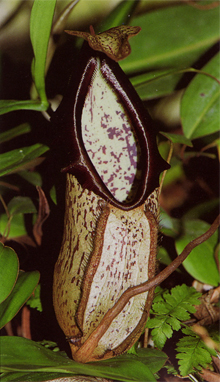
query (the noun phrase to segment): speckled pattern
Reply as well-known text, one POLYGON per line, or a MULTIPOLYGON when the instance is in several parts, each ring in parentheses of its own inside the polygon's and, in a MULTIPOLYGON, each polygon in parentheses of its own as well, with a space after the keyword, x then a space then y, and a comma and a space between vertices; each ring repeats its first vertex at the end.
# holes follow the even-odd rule
POLYGON ((128 196, 135 178, 137 176, 138 144, 135 138, 134 130, 130 120, 117 96, 102 76, 101 71, 97 69, 94 73, 85 101, 82 113, 82 135, 84 144, 91 161, 105 184, 114 197, 120 202, 125 201, 128 196))
MULTIPOLYGON (((67 190, 65 222, 64 223, 66 228, 60 253, 55 269, 54 280, 54 307, 58 321, 66 336, 71 338, 73 342, 73 347, 84 343, 91 333, 100 323, 104 315, 117 301, 124 291, 131 287, 145 282, 149 277, 149 258, 156 255, 152 252, 152 248, 156 248, 156 236, 151 237, 151 226, 146 214, 146 210, 151 214, 157 227, 157 213, 158 209, 157 190, 149 197, 144 205, 129 211, 124 211, 107 204, 104 200, 88 190, 82 188, 74 176, 67 174, 67 190)), ((148 293, 147 292, 131 298, 120 314, 114 319, 109 328, 99 342, 96 352, 98 357, 107 351, 118 347, 135 329, 142 317, 148 293)), ((150 271, 154 273, 154 269, 150 271)))
POLYGON ((73 175, 67 175, 66 200, 66 208, 64 226, 65 226, 63 240, 58 260, 55 267, 54 280, 54 306, 58 322, 66 335, 76 335, 80 332, 76 325, 75 316, 76 310, 79 303, 81 292, 81 286, 86 267, 92 248, 93 236, 95 229, 97 220, 101 212, 99 203, 103 200, 87 190, 83 190, 73 175))
MULTIPOLYGON (((85 312, 83 328, 88 335, 101 320, 103 316, 116 302, 123 292, 131 286, 137 285, 142 283, 148 279, 148 262, 150 250, 150 228, 149 223, 143 210, 139 208, 125 213, 116 208, 111 208, 105 229, 104 236, 104 242, 102 250, 102 254, 94 276, 85 312)), ((122 311, 113 322, 99 343, 105 350, 114 348, 120 344, 132 331, 136 326, 142 316, 147 294, 146 292, 131 299, 122 311), (126 325, 122 324, 126 321, 126 325)))

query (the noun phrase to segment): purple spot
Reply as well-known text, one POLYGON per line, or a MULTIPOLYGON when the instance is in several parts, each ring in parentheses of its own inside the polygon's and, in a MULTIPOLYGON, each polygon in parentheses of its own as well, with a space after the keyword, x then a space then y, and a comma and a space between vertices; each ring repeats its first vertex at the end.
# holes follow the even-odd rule
POLYGON ((112 188, 111 191, 112 194, 115 195, 118 189, 119 188, 114 187, 116 188, 112 188))
POLYGON ((117 128, 115 127, 111 127, 107 129, 108 137, 109 139, 113 139, 115 135, 117 138, 118 133, 117 132, 117 128))
POLYGON ((118 161, 116 162, 120 163, 120 159, 123 154, 124 153, 120 153, 118 158, 117 156, 112 150, 111 153, 110 153, 112 157, 113 157, 118 161))
POLYGON ((135 174, 131 174, 130 178, 129 176, 125 176, 125 180, 128 180, 129 185, 132 185, 134 180, 135 174))
POLYGON ((104 117, 107 123, 109 120, 110 115, 105 113, 104 112, 104 116, 103 119, 104 117))
POLYGON ((107 128, 107 124, 103 123, 101 119, 101 127, 106 128, 107 128))

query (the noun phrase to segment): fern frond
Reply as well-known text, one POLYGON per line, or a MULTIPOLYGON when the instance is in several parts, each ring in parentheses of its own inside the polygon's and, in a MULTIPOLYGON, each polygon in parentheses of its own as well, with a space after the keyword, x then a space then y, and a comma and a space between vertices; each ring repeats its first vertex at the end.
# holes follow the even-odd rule
POLYGON ((179 359, 178 363, 181 376, 185 376, 194 371, 194 369, 199 370, 205 367, 212 362, 211 355, 217 355, 213 353, 213 349, 208 348, 197 334, 196 334, 189 328, 185 328, 181 331, 187 335, 180 339, 178 343, 176 349, 178 353, 175 358, 179 359))
POLYGON ((153 303, 151 311, 155 318, 150 318, 147 323, 147 327, 153 329, 151 333, 155 346, 162 350, 167 338, 171 338, 174 330, 177 331, 181 328, 181 322, 190 319, 190 313, 194 313, 196 310, 193 306, 200 304, 199 298, 202 294, 198 292, 192 287, 187 287, 184 283, 183 285, 174 287, 170 292, 165 290, 162 294, 157 295, 153 303))

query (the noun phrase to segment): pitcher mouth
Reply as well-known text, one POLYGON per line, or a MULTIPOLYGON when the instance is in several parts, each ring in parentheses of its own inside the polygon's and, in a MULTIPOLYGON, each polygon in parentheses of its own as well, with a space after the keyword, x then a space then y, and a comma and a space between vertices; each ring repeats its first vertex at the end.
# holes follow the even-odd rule
POLYGON ((103 53, 95 51, 85 42, 79 61, 79 67, 69 86, 68 91, 56 113, 57 121, 62 124, 67 135, 67 142, 69 165, 62 170, 75 175, 81 185, 97 194, 111 204, 124 210, 129 210, 135 208, 144 203, 147 198, 159 185, 159 174, 170 166, 160 157, 156 142, 156 136, 151 119, 141 100, 128 79, 118 64, 112 60, 103 53))

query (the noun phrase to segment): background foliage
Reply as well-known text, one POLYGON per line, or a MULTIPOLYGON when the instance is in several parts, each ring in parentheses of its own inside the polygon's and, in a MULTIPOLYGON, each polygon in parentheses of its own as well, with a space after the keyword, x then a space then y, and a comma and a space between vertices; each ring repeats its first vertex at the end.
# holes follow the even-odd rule
POLYGON ((217 367, 211 356, 216 356, 216 343, 211 341, 211 348, 186 323, 191 320, 195 323, 200 320, 208 331, 203 339, 216 339, 218 314, 214 299, 209 301, 214 319, 198 313, 200 295, 192 286, 197 287, 206 299, 205 284, 215 292, 219 283, 217 233, 191 253, 180 269, 164 283, 157 291, 147 327, 153 329, 151 333, 155 348, 132 348, 130 353, 111 360, 88 365, 80 365, 68 358, 69 350, 55 319, 52 304, 52 275, 62 236, 65 179, 60 172, 62 162, 58 138, 48 119, 65 90, 70 75, 74 68, 81 42, 64 35, 63 29, 87 29, 92 23, 97 33, 122 23, 141 26, 142 32, 131 40, 132 54, 121 64, 152 116, 159 131, 158 142, 161 153, 166 159, 172 142, 171 168, 166 176, 161 197, 161 238, 158 253, 158 270, 169 264, 174 257, 181 252, 187 243, 207 230, 217 213, 218 207, 219 129, 220 61, 218 49, 219 33, 219 7, 212 1, 193 2, 181 1, 174 2, 164 1, 108 1, 101 2, 40 0, 21 2, 3 2, 0 35, 1 57, 1 132, 0 175, 1 205, 0 228, 1 237, 0 258, 0 299, 1 307, 0 320, 2 331, 1 347, 2 357, 1 365, 2 381, 42 381, 69 375, 82 374, 124 381, 141 381, 170 380, 168 373, 201 378, 201 370, 215 372, 217 367), (60 16, 64 8, 69 3, 69 8, 60 16), (40 272, 41 282, 37 288, 40 272))

